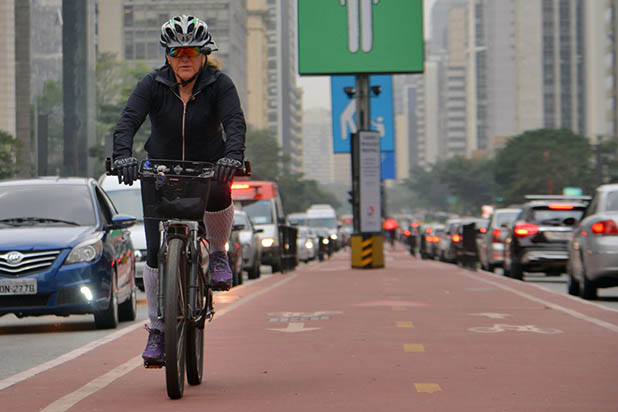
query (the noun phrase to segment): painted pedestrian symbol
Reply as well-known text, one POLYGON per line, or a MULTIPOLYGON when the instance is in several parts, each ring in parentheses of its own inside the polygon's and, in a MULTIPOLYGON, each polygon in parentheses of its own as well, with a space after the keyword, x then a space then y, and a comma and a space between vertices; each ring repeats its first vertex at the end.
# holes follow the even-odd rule
POLYGON ((347 5, 348 44, 348 48, 351 53, 356 53, 359 49, 359 40, 363 52, 370 52, 373 46, 373 5, 379 4, 380 0, 339 0, 341 6, 347 5), (359 22, 359 3, 360 5, 360 25, 359 22))

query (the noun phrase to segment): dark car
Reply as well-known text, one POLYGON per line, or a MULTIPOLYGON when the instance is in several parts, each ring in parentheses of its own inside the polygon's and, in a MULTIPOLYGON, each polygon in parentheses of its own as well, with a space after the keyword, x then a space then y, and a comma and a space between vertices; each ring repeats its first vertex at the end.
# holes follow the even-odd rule
POLYGON ((505 240, 504 274, 513 278, 523 280, 523 272, 540 272, 550 275, 559 275, 566 272, 568 258, 567 243, 573 231, 574 226, 580 221, 586 209, 589 198, 582 196, 577 197, 557 196, 540 196, 526 196, 527 201, 523 206, 519 216, 511 227, 505 240))
POLYGON ((12 313, 19 317, 45 315, 94 314, 96 328, 115 328, 120 320, 135 320, 136 310, 135 258, 128 228, 137 220, 133 217, 119 214, 108 196, 93 179, 54 177, 0 182, 0 314, 12 313))
POLYGON ((595 194, 582 219, 574 229, 572 238, 569 243, 568 286, 568 292, 572 295, 579 295, 585 299, 596 299, 598 288, 618 286, 618 184, 600 185, 596 190, 595 194))

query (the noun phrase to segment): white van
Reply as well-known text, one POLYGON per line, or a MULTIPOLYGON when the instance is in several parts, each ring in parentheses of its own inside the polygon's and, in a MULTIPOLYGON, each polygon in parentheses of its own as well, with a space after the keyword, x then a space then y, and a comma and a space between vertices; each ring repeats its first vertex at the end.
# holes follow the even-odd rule
POLYGON ((306 212, 306 225, 310 227, 317 228, 322 227, 327 229, 329 234, 330 240, 335 245, 334 249, 337 250, 341 247, 341 236, 339 232, 339 226, 335 209, 330 204, 313 204, 306 212))
POLYGON ((144 221, 141 194, 141 186, 139 180, 135 181, 133 185, 129 186, 118 183, 118 177, 104 175, 98 180, 101 186, 109 196, 119 212, 125 214, 136 217, 137 221, 136 224, 129 228, 131 238, 134 248, 136 267, 136 284, 141 291, 144 291, 143 276, 143 270, 146 263, 146 256, 147 252, 144 225, 144 221))

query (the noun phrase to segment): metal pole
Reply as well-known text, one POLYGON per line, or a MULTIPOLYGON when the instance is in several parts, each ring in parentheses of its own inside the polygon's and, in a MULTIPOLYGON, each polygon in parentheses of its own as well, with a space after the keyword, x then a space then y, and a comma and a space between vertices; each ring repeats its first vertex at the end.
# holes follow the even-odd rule
POLYGON ((370 125, 369 89, 369 74, 358 74, 355 79, 356 97, 356 119, 357 133, 351 135, 352 167, 353 212, 353 219, 354 233, 360 233, 360 155, 359 145, 358 143, 359 137, 358 133, 363 130, 369 130, 370 125))
POLYGON ((596 184, 597 186, 601 185, 603 180, 602 173, 602 136, 598 134, 597 138, 597 142, 595 146, 595 151, 596 173, 596 184))

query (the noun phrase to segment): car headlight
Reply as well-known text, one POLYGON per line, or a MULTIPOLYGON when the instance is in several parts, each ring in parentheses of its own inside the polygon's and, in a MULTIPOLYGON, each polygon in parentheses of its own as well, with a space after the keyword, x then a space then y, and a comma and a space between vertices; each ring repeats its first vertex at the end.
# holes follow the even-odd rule
POLYGON ((103 244, 99 236, 95 238, 92 238, 80 243, 74 247, 66 259, 65 264, 72 264, 86 262, 91 262, 95 261, 101 257, 103 249, 103 244))
POLYGON ((274 239, 272 238, 265 238, 261 240, 261 242, 262 246, 267 248, 272 246, 274 243, 274 239))
POLYGON ((322 243, 325 245, 329 244, 329 239, 327 238, 323 238, 322 243))
POLYGON ((229 246, 229 242, 226 242, 225 245, 225 251, 228 252, 229 252, 230 247, 229 246))
POLYGON ((337 239, 337 235, 335 234, 331 234, 330 237, 332 240, 336 240, 337 239))
POLYGON ((313 243, 311 241, 307 241, 305 244, 305 248, 309 249, 313 248, 313 243))

